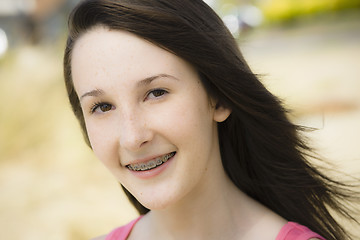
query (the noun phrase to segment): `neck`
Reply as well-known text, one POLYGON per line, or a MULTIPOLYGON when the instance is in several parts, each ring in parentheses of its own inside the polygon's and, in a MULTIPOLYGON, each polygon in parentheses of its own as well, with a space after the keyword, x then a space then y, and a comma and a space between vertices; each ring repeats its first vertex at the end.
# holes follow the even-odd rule
POLYGON ((154 223, 160 223, 158 230, 167 234, 169 238, 165 237, 160 239, 231 239, 229 238, 224 238, 224 232, 225 232, 232 236, 233 232, 232 229, 235 229, 236 217, 234 214, 234 204, 230 203, 233 201, 233 193, 223 188, 218 190, 216 195, 212 193, 216 191, 199 191, 190 195, 193 197, 184 199, 176 206, 167 209, 151 211, 150 215, 155 220, 154 223))
POLYGON ((257 225, 269 216, 269 211, 240 191, 230 180, 224 171, 220 177, 207 178, 211 182, 199 187, 195 189, 175 205, 161 210, 153 210, 143 218, 148 218, 150 225, 145 228, 148 236, 155 236, 149 239, 241 239, 245 236, 253 234, 254 228, 257 225))

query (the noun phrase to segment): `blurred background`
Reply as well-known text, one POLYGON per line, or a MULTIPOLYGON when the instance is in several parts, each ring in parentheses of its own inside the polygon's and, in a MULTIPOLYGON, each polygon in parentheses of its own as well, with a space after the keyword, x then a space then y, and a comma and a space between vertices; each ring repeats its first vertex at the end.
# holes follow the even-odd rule
MULTIPOLYGON (((79 0, 0 0, 0 239, 14 239, 81 240, 104 234, 113 228, 123 224, 136 217, 136 213, 122 193, 118 184, 86 147, 77 122, 72 114, 63 83, 62 60, 67 31, 66 27, 67 15, 79 0)), ((207 0, 208 4, 216 10, 238 41, 241 49, 253 70, 262 76, 262 80, 269 89, 283 100, 285 105, 292 110, 289 116, 294 122, 319 129, 307 134, 313 146, 334 165, 334 169, 345 172, 349 176, 360 177, 360 0, 207 0)), ((349 178, 335 173, 336 178, 344 180, 349 178)), ((344 222, 354 233, 358 230, 344 222)))

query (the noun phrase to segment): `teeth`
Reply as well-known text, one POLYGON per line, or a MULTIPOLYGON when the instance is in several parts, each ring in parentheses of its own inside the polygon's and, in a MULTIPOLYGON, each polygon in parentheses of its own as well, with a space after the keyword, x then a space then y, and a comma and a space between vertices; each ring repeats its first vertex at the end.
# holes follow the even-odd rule
POLYGON ((145 164, 140 164, 140 170, 146 170, 147 169, 147 165, 145 164))
POLYGON ((156 163, 155 160, 153 160, 151 161, 146 165, 150 168, 152 168, 156 167, 156 163))
POLYGON ((175 155, 175 152, 173 152, 168 154, 150 161, 145 163, 136 164, 132 164, 125 166, 131 170, 136 171, 143 171, 152 169, 157 167, 168 161, 171 157, 175 155))
POLYGON ((161 158, 157 158, 156 161, 156 165, 161 165, 162 163, 162 162, 161 158))

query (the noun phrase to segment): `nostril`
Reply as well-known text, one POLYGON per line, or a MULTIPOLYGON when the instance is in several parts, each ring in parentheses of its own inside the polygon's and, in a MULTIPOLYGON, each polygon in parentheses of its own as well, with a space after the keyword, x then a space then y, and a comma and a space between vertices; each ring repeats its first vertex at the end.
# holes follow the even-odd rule
POLYGON ((144 141, 144 142, 140 144, 140 148, 141 147, 149 142, 150 141, 144 141))

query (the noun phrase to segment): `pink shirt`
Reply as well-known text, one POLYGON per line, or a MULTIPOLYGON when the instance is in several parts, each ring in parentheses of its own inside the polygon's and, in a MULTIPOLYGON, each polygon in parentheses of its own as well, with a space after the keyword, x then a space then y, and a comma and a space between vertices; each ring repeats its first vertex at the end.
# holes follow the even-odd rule
POLYGON ((307 240, 313 238, 317 238, 321 240, 326 240, 318 234, 311 231, 311 230, 304 226, 294 222, 289 222, 283 226, 280 231, 275 240, 307 240))
POLYGON ((106 236, 105 240, 126 240, 134 226, 142 217, 143 216, 140 216, 129 223, 125 225, 115 229, 106 236))
MULTIPOLYGON (((292 222, 288 222, 287 224, 283 226, 275 240, 307 240, 311 238, 317 238, 321 240, 325 240, 324 238, 308 229, 308 228, 299 224, 292 222)), ((137 221, 141 220, 142 215, 140 217, 121 227, 115 229, 111 232, 109 233, 105 239, 106 240, 126 240, 137 221)))

